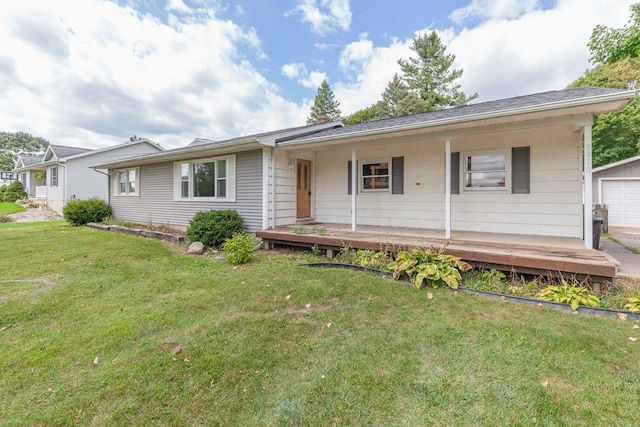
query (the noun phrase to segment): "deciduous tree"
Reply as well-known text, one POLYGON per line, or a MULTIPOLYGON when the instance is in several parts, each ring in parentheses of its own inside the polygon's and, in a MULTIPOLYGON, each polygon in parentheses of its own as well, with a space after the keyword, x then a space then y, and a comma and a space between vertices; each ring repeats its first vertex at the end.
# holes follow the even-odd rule
POLYGON ((47 140, 39 137, 35 137, 30 134, 23 132, 0 132, 0 170, 12 170, 14 166, 14 157, 20 154, 29 155, 35 155, 44 153, 49 144, 47 140))

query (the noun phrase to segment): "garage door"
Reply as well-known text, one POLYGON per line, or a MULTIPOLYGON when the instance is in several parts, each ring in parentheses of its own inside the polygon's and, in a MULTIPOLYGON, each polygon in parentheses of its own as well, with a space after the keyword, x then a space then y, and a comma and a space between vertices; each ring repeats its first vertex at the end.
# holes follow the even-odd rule
POLYGON ((620 227, 640 227, 640 181, 603 181, 603 202, 608 205, 609 213, 609 226, 620 227))

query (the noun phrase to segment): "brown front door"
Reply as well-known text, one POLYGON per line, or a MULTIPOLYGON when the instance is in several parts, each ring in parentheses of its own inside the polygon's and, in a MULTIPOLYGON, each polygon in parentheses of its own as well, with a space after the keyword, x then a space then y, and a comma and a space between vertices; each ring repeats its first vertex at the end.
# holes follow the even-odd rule
POLYGON ((297 180, 296 178, 297 186, 297 218, 306 218, 311 216, 311 161, 307 160, 299 159, 297 161, 297 180))

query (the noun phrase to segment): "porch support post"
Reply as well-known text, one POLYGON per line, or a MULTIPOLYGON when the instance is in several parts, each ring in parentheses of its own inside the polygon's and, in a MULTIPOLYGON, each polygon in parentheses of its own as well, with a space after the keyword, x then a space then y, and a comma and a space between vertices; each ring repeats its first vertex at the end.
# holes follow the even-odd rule
POLYGON ((269 174, 270 165, 268 148, 264 146, 263 151, 263 159, 262 166, 263 170, 262 183, 262 229, 265 230, 269 228, 269 207, 270 189, 269 180, 270 172, 269 174))
POLYGON ((352 222, 352 231, 356 232, 357 224, 357 204, 356 202, 358 182, 357 181, 357 168, 356 151, 352 149, 351 178, 352 176, 351 183, 352 187, 351 190, 352 198, 351 202, 352 222))
POLYGON ((592 207, 593 198, 592 187, 592 124, 589 124, 584 127, 584 146, 583 150, 584 160, 583 158, 584 166, 584 186, 583 184, 584 192, 583 196, 584 206, 583 204, 584 211, 583 215, 584 225, 584 240, 586 249, 591 249, 593 246, 593 230, 592 207))
POLYGON ((274 147, 271 147, 270 158, 271 156, 271 194, 272 200, 271 211, 272 221, 271 228, 274 229, 276 228, 276 171, 275 154, 274 147))
POLYGON ((445 239, 451 239, 451 142, 448 138, 445 143, 445 239))

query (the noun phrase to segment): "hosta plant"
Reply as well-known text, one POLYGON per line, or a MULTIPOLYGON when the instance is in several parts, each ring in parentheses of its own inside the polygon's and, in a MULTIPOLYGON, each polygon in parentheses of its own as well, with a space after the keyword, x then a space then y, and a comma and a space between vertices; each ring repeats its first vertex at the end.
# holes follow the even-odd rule
POLYGON ((441 250, 437 251, 432 248, 426 250, 416 249, 410 252, 404 251, 398 253, 395 260, 389 264, 389 270, 393 272, 393 277, 397 280, 405 274, 409 277, 410 280, 419 290, 426 285, 430 285, 434 287, 448 286, 457 290, 461 277, 460 271, 470 270, 473 267, 456 256, 446 254, 441 250))
POLYGON ((624 309, 632 311, 640 311, 640 295, 635 296, 626 298, 626 304, 624 305, 624 309))
POLYGON ((580 305, 592 307, 600 307, 601 305, 600 299, 587 288, 574 284, 569 284, 565 279, 561 279, 561 284, 548 286, 538 293, 535 297, 544 300, 569 304, 574 311, 577 310, 580 305))

